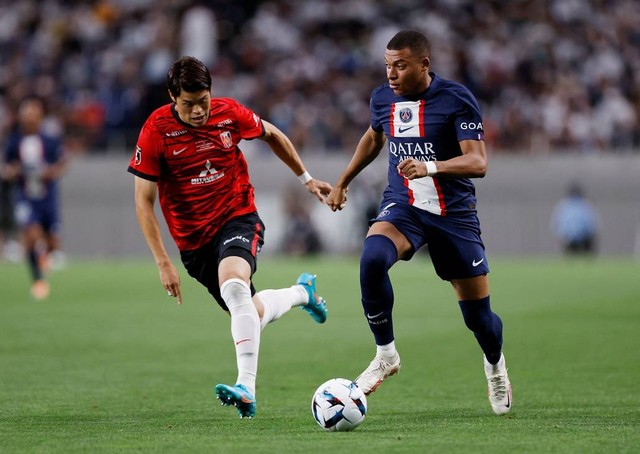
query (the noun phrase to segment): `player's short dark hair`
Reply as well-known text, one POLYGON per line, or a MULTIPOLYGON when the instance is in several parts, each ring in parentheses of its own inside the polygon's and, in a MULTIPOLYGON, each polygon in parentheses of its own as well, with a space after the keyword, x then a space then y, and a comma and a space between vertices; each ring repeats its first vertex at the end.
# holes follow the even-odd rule
POLYGON ((188 56, 184 56, 178 60, 172 65, 167 74, 167 78, 166 82, 167 88, 172 96, 178 97, 183 90, 187 92, 197 92, 205 89, 210 90, 212 81, 210 72, 204 63, 196 58, 188 56))
POLYGON ((41 106, 42 110, 46 112, 48 106, 44 98, 43 97, 36 94, 29 94, 27 95, 21 99, 18 105, 21 106, 28 103, 37 103, 41 106))
POLYGON ((427 37, 421 33, 413 30, 404 30, 397 33, 387 44, 387 49, 392 50, 401 50, 407 48, 415 55, 429 58, 431 45, 427 37))

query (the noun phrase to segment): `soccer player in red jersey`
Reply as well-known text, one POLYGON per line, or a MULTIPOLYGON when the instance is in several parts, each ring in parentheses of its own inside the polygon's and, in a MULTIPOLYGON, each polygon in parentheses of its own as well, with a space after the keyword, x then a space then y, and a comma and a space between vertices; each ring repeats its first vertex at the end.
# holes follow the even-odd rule
POLYGON ((237 144, 243 139, 262 139, 272 150, 298 177, 307 190, 323 203, 332 188, 329 184, 311 177, 287 135, 232 98, 211 98, 211 74, 203 63, 192 57, 183 57, 174 63, 167 74, 167 87, 172 102, 154 111, 143 125, 128 171, 136 176, 134 185, 136 212, 140 226, 158 267, 161 282, 168 294, 182 303, 179 274, 168 255, 162 240, 154 206, 157 197, 170 232, 180 252, 182 262, 190 275, 204 285, 222 308, 230 313, 232 335, 236 351, 238 374, 236 385, 217 384, 214 391, 223 404, 236 406, 241 417, 254 417, 256 410, 255 388, 261 328, 277 319, 294 306, 301 306, 316 322, 323 323, 326 319, 325 301, 316 294, 316 280, 314 275, 302 273, 293 287, 256 292, 251 280, 257 266, 256 257, 263 243, 264 226, 257 212, 246 161, 237 144))
POLYGON ((475 190, 471 178, 485 177, 487 160, 480 107, 471 92, 460 84, 442 78, 430 70, 430 43, 420 32, 407 30, 397 33, 389 42, 384 56, 388 82, 375 89, 370 99, 371 124, 361 139, 350 162, 326 200, 332 211, 340 210, 345 206, 348 184, 378 156, 386 142, 389 151, 388 184, 384 192, 378 216, 371 221, 360 259, 360 281, 363 308, 377 346, 375 358, 355 381, 368 396, 387 378, 400 370, 400 357, 396 349, 392 316, 394 296, 388 270, 399 260, 409 260, 420 247, 427 245, 434 268, 440 278, 452 284, 466 325, 475 336, 484 354, 484 369, 488 383, 490 403, 495 414, 506 414, 511 408, 511 387, 502 350, 502 320, 490 307, 488 265, 476 210, 475 190))

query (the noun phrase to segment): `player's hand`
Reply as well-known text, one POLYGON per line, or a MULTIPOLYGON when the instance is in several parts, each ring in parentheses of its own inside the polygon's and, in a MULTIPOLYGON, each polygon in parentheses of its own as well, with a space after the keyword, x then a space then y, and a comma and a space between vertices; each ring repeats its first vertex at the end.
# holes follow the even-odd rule
POLYGON ((56 168, 52 166, 47 166, 42 172, 40 178, 44 181, 52 181, 59 177, 56 171, 56 168))
POLYGON ((3 167, 0 167, 0 172, 1 170, 0 176, 4 179, 8 181, 14 181, 18 179, 22 174, 20 166, 15 164, 11 163, 3 167))
POLYGON ((333 188, 329 183, 319 180, 313 178, 305 184, 305 186, 309 192, 315 195, 318 200, 322 203, 326 203, 325 197, 331 192, 333 188))
POLYGON ((178 304, 182 304, 182 299, 180 285, 180 278, 179 274, 173 264, 170 261, 165 264, 159 265, 159 271, 160 277, 162 284, 166 291, 169 296, 177 298, 178 304))
POLYGON ((342 210, 346 206, 347 198, 348 187, 342 188, 344 187, 336 186, 332 190, 327 198, 327 204, 332 211, 342 210))
POLYGON ((427 168, 425 162, 414 159, 407 159, 402 161, 401 161, 397 167, 399 174, 410 180, 427 176, 427 168))

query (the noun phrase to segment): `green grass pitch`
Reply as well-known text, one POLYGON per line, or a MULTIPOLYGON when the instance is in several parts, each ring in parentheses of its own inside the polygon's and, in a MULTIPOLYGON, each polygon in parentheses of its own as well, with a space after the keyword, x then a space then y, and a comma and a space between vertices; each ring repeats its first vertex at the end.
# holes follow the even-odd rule
POLYGON ((451 287, 435 277, 430 262, 422 256, 394 267, 396 341, 403 360, 403 369, 369 398, 369 412, 363 424, 351 433, 326 433, 315 424, 310 413, 310 397, 319 384, 332 377, 353 378, 370 362, 375 348, 360 307, 357 258, 324 258, 301 260, 262 257, 254 283, 259 288, 290 286, 301 271, 317 272, 319 291, 328 301, 329 319, 325 325, 315 324, 302 310, 293 310, 263 331, 258 380, 258 417, 240 421, 234 409, 220 406, 211 391, 217 382, 234 382, 236 370, 228 318, 197 283, 182 272, 184 304, 180 307, 162 291, 152 259, 133 262, 75 262, 51 275, 52 293, 48 301, 31 301, 25 266, 0 263, 0 453, 43 452, 165 452, 242 453, 391 452, 584 453, 637 452, 640 441, 640 263, 625 259, 568 260, 562 259, 495 259, 491 265, 492 304, 505 323, 505 352, 514 390, 514 408, 508 416, 493 416, 488 403, 480 350, 470 332, 465 329, 451 287))

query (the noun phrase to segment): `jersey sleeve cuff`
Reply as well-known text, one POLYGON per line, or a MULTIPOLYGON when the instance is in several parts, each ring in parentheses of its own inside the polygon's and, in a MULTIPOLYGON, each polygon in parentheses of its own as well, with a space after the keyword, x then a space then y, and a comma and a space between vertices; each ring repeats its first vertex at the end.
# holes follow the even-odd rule
POLYGON ((462 136, 459 136, 458 139, 459 142, 465 140, 473 140, 477 141, 480 140, 484 141, 484 131, 481 131, 477 132, 467 133, 462 136))
POLYGON ((149 181, 156 182, 158 181, 158 177, 156 176, 146 174, 137 170, 130 166, 129 166, 127 170, 130 173, 136 176, 144 179, 149 181))
POLYGON ((261 133, 257 135, 254 137, 243 137, 244 140, 250 140, 259 139, 263 138, 266 134, 266 129, 262 120, 260 120, 261 128, 261 133))

